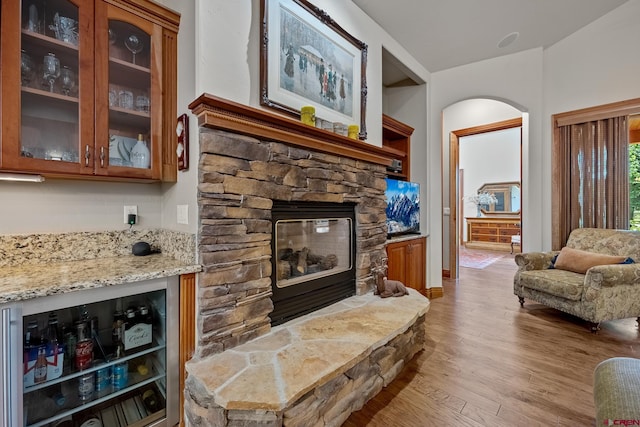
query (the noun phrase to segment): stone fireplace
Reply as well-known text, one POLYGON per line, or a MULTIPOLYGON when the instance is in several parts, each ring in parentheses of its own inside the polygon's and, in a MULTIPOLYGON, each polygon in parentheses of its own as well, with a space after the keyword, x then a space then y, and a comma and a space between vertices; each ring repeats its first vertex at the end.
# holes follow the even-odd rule
MULTIPOLYGON (((374 285, 371 268, 386 257, 385 175, 391 157, 381 148, 301 124, 297 121, 204 94, 189 106, 199 119, 199 253, 203 271, 199 276, 197 329, 198 339, 194 360, 187 365, 189 375, 185 392, 185 410, 193 425, 236 425, 230 420, 242 420, 241 425, 306 425, 286 408, 296 407, 299 412, 311 404, 316 410, 314 417, 322 418, 320 400, 326 404, 332 378, 347 390, 358 383, 366 386, 366 393, 355 389, 351 401, 365 401, 377 393, 421 347, 424 341, 424 315, 428 308, 428 299, 413 293, 400 304, 371 295, 374 285), (275 371, 270 367, 271 353, 277 358, 300 345, 300 349, 278 362, 275 371), (309 338, 325 343, 312 354, 306 355, 312 344, 295 342, 309 338), (304 375, 292 374, 290 385, 286 372, 295 372, 304 365, 304 375), (303 296, 296 299, 289 294, 298 286, 303 296), (319 208, 321 212, 306 213, 309 206, 319 208), (349 338, 341 334, 359 333, 359 338, 349 338), (351 378, 351 385, 345 386, 342 378, 351 378), (307 305, 309 294, 318 301, 307 305), (322 387, 324 398, 314 398, 322 387), (281 217, 282 210, 296 215, 281 217), (273 378, 273 372, 280 372, 283 377, 273 378), (342 317, 339 327, 332 322, 342 317), (336 339, 336 349, 329 343, 336 339), (242 377, 246 371, 249 383, 242 377)), ((348 407, 328 410, 341 420, 358 406, 354 403, 348 407)))
POLYGON ((272 299, 275 308, 270 315, 272 327, 336 302, 355 294, 355 205, 347 203, 288 202, 274 201, 272 212, 272 299))
POLYGON ((203 269, 199 282, 199 339, 196 352, 201 356, 220 352, 267 333, 271 326, 270 314, 273 310, 272 291, 272 209, 275 202, 327 203, 352 205, 354 210, 355 257, 353 261, 355 277, 352 294, 361 295, 374 289, 370 266, 385 257, 386 232, 385 165, 390 161, 382 149, 292 121, 288 119, 205 95, 192 104, 201 121, 199 175, 200 259, 203 269))

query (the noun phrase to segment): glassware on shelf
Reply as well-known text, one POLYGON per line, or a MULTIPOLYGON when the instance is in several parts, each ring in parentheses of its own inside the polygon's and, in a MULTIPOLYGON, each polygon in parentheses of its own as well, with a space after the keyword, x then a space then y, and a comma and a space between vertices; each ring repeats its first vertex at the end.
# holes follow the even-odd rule
POLYGON ((116 43, 117 39, 117 33, 111 28, 108 29, 108 34, 109 44, 112 45, 116 43))
POLYGON ((129 109, 133 109, 133 94, 131 91, 127 90, 121 90, 119 93, 118 101, 119 105, 120 108, 129 109))
POLYGON ((72 18, 68 17, 61 16, 57 13, 55 13, 54 18, 54 24, 50 25, 49 27, 55 34, 56 39, 77 46, 78 44, 78 33, 77 31, 78 21, 72 18))
POLYGON ((113 107, 118 105, 118 95, 117 91, 114 87, 110 87, 109 90, 109 107, 113 107))
POLYGON ((70 92, 75 86, 75 75, 73 71, 67 66, 63 66, 60 74, 62 90, 65 96, 69 96, 70 92))
POLYGON ((43 77, 45 81, 49 84, 49 88, 50 92, 54 92, 54 85, 55 81, 59 78, 61 70, 60 67, 60 61, 52 52, 44 56, 43 65, 43 77))
POLYGON ((148 96, 144 95, 140 95, 136 97, 136 99, 135 106, 137 111, 147 113, 149 113, 150 102, 148 96))
POLYGON ((35 4, 31 4, 28 9, 28 13, 27 30, 31 31, 32 32, 39 32, 39 27, 38 10, 36 5, 35 4))
POLYGON ((141 52, 143 50, 144 44, 142 40, 136 34, 131 34, 124 42, 125 46, 133 55, 132 59, 132 63, 136 65, 136 54, 141 52))
POLYGON ((139 134, 137 142, 135 146, 131 149, 130 158, 134 168, 142 168, 146 169, 150 167, 150 152, 145 142, 142 134, 139 134))
POLYGON ((33 61, 29 55, 24 51, 26 50, 21 50, 21 80, 23 86, 27 86, 33 78, 34 70, 34 65, 33 61))

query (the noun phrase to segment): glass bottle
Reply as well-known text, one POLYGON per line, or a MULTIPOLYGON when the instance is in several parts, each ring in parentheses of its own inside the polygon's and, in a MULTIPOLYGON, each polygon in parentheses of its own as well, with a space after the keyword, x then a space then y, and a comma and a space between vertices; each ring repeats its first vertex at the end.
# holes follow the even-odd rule
POLYGON ((112 343, 114 347, 114 355, 116 358, 124 356, 123 340, 125 320, 125 316, 121 308, 117 308, 114 312, 112 328, 112 343))
POLYGON ((141 168, 148 169, 150 166, 150 152, 145 142, 142 134, 139 134, 137 141, 130 153, 130 159, 134 168, 141 168))
POLYGON ((145 305, 141 305, 138 309, 138 319, 137 323, 141 323, 150 325, 152 324, 152 320, 151 315, 147 306, 145 305))
POLYGON ((25 348, 33 347, 34 346, 38 346, 40 343, 39 329, 37 320, 34 319, 29 321, 27 325, 25 336, 25 340, 24 344, 25 348))
POLYGON ((47 378, 47 370, 46 349, 46 345, 42 345, 38 348, 38 352, 37 359, 35 364, 34 373, 34 382, 36 384, 45 382, 47 378))
POLYGON ((50 346, 56 346, 56 347, 62 343, 62 338, 60 330, 58 324, 58 319, 56 313, 53 312, 49 314, 47 330, 45 337, 46 341, 48 342, 50 346))

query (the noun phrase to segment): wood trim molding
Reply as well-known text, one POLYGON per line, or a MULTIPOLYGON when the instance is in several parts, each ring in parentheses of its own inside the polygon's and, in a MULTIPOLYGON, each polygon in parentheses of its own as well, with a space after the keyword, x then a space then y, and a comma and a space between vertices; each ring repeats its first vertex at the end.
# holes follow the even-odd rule
POLYGON ((552 116, 553 124, 554 127, 559 127, 583 123, 587 122, 640 113, 640 98, 633 99, 597 106, 556 114, 552 116))
POLYGON ((191 103, 189 107, 198 118, 199 126, 231 131, 255 137, 277 140, 286 143, 300 147, 386 166, 391 166, 392 156, 384 148, 303 124, 299 121, 231 101, 208 94, 203 94, 191 103))
MULTIPOLYGON (((463 219, 458 218, 459 209, 458 202, 460 196, 459 167, 459 138, 479 134, 514 128, 522 126, 522 116, 517 118, 451 131, 449 135, 449 203, 450 211, 448 227, 449 231, 449 270, 450 278, 458 278, 459 271, 458 264, 458 243, 460 240, 458 221, 463 219)), ((522 145, 520 151, 520 170, 522 174, 522 145)), ((522 132, 520 138, 522 142, 522 132)), ((445 227, 444 221, 442 226, 445 227)))
POLYGON ((413 133, 414 129, 406 124, 399 121, 387 115, 383 114, 382 119, 382 126, 387 129, 393 131, 394 133, 402 135, 406 137, 410 137, 413 133))
POLYGON ((427 288, 425 292, 425 296, 430 299, 439 298, 444 296, 442 287, 435 287, 431 288, 427 288))
MULTIPOLYGON (((180 332, 179 337, 179 361, 180 367, 179 384, 180 396, 184 395, 186 375, 185 365, 187 361, 191 359, 195 351, 196 341, 196 274, 191 272, 190 274, 181 275, 179 287, 180 288, 179 327, 180 332)), ((184 399, 180 397, 180 427, 185 425, 183 417, 184 411, 184 399)))

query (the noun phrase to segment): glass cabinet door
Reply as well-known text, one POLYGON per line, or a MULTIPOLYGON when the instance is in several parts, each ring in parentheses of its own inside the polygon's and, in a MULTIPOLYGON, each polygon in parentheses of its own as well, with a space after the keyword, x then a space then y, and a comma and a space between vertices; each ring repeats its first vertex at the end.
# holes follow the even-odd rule
POLYGON ((166 333, 167 313, 166 289, 28 315, 23 318, 23 418, 25 427, 68 425, 92 425, 114 426, 147 425, 166 416, 167 394, 167 337, 166 333))
POLYGON ((96 96, 99 112, 102 107, 107 114, 98 114, 96 131, 100 162, 98 173, 113 176, 125 176, 141 178, 159 178, 153 160, 158 157, 155 140, 158 133, 154 128, 154 118, 162 111, 155 111, 156 102, 161 96, 158 84, 158 68, 154 69, 154 63, 157 59, 158 39, 154 34, 155 28, 152 24, 117 8, 104 5, 105 13, 97 16, 104 16, 104 21, 97 22, 97 33, 98 47, 102 46, 109 53, 98 58, 97 71, 96 96))
MULTIPOLYGON (((19 92, 19 116, 15 117, 18 144, 6 151, 7 140, 3 140, 3 153, 8 155, 23 169, 80 173, 90 173, 93 167, 91 135, 93 110, 91 106, 93 65, 90 59, 93 38, 91 34, 92 27, 93 5, 67 0, 25 0, 20 3, 20 16, 19 43, 15 47, 20 67, 19 81, 15 82, 19 92)), ((5 87, 12 88, 5 79, 5 87)))

